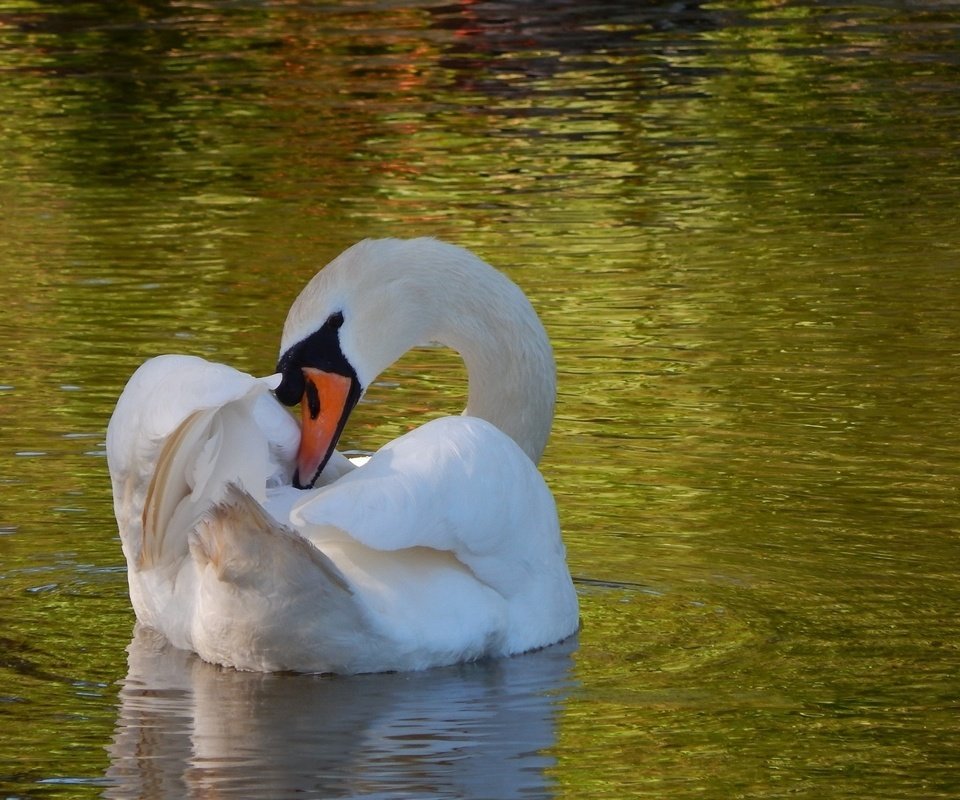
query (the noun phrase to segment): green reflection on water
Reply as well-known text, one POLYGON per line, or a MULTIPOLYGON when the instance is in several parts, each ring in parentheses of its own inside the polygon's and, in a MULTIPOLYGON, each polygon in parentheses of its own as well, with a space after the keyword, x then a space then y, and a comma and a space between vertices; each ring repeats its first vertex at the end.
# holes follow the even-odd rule
MULTIPOLYGON (((584 627, 575 667, 579 689, 560 703, 553 775, 560 796, 949 796, 957 792, 957 563, 960 284, 955 216, 960 141, 954 9, 738 3, 627 11, 594 20, 561 3, 520 16, 488 6, 201 5, 0 3, 0 100, 7 146, 0 160, 2 348, 0 383, 0 603, 5 619, 2 708, 18 736, 0 738, 9 794, 99 794, 131 620, 102 454, 102 430, 125 379, 142 359, 159 352, 192 352, 262 374, 272 370, 281 320, 303 281, 343 246, 364 236, 432 233, 475 248, 527 288, 555 342, 561 384, 557 426, 543 468, 558 498, 573 571, 581 580, 584 627)), ((344 446, 369 450, 433 414, 457 410, 463 398, 462 369, 450 354, 418 350, 384 376, 350 424, 344 446)))

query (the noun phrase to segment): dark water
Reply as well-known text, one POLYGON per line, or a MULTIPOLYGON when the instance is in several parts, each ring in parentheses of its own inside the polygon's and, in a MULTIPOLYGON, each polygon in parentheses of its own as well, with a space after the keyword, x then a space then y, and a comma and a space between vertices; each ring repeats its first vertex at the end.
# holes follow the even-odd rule
MULTIPOLYGON (((5 797, 924 797, 960 797, 960 233, 960 8, 953 2, 863 3, 285 2, 0 2, 0 619, 0 789, 5 797), (555 342, 560 382, 558 417, 542 468, 557 497, 584 621, 575 645, 514 660, 411 675, 333 678, 245 675, 216 669, 134 633, 103 455, 104 426, 125 379, 146 356, 190 352, 260 374, 272 371, 286 307, 312 273, 349 243, 368 236, 434 234, 474 249, 526 288, 555 342)), ((424 418, 463 406, 462 370, 449 353, 416 351, 372 389, 346 431, 346 447, 371 450, 424 418)))

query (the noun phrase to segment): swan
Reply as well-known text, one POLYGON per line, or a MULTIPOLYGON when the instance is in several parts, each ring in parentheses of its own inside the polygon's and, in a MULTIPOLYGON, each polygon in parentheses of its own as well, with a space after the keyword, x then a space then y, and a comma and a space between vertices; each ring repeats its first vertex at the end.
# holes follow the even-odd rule
POLYGON ((139 622, 210 662, 249 671, 291 671, 347 674, 415 670, 531 651, 569 638, 579 627, 577 598, 568 569, 553 498, 536 465, 550 435, 555 395, 555 368, 549 340, 530 302, 513 282, 468 250, 433 238, 364 240, 344 251, 311 279, 293 303, 284 324, 276 373, 262 379, 192 355, 162 355, 142 364, 126 384, 108 424, 106 447, 117 521, 127 567, 130 598, 139 622), (335 449, 353 407, 378 375, 411 347, 432 342, 452 347, 465 360, 469 399, 462 415, 436 418, 386 444, 359 467, 335 449), (300 422, 284 407, 301 404, 300 422))

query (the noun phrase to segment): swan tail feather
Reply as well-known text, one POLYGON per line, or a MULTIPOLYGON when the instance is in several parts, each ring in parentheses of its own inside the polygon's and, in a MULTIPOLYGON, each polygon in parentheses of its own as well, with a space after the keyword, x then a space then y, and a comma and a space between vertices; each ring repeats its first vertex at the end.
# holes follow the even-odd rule
POLYGON ((199 583, 192 638, 197 651, 204 659, 243 669, 264 671, 351 672, 351 642, 369 628, 364 606, 338 567, 320 549, 269 516, 255 498, 235 484, 228 484, 223 499, 205 513, 189 536, 190 551, 198 570, 199 583))
POLYGON ((341 572, 327 556, 310 542, 270 517, 259 503, 239 485, 231 483, 226 486, 223 498, 202 516, 190 538, 189 544, 195 560, 202 566, 210 566, 215 570, 219 580, 233 582, 249 582, 259 573, 277 571, 291 566, 301 571, 305 568, 319 571, 332 588, 351 594, 352 590, 341 572))

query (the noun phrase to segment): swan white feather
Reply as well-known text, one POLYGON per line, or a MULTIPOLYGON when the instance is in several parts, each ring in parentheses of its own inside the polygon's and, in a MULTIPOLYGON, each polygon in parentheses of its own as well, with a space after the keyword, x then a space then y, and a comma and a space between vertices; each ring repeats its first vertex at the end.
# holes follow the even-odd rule
POLYGON ((533 309, 514 285, 467 251, 432 240, 386 240, 357 244, 319 273, 290 310, 281 353, 308 336, 337 310, 347 317, 337 341, 364 388, 407 347, 434 338, 459 349, 470 373, 470 403, 464 416, 438 418, 385 445, 358 469, 337 453, 327 462, 316 488, 301 491, 290 485, 302 430, 272 395, 279 377, 260 379, 192 356, 160 356, 145 363, 130 379, 109 422, 107 445, 117 519, 128 566, 131 599, 139 621, 209 661, 248 670, 290 670, 347 673, 419 669, 483 657, 515 654, 558 642, 578 628, 577 601, 565 560, 554 501, 535 464, 552 416, 552 355, 533 309), (476 381, 492 381, 491 368, 504 377, 508 399, 492 401, 476 381))

